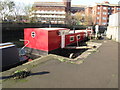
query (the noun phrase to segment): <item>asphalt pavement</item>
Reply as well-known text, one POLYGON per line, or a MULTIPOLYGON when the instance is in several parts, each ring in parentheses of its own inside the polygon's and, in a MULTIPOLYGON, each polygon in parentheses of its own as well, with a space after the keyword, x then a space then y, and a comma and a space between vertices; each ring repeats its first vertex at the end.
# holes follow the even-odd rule
POLYGON ((84 63, 80 64, 72 64, 64 62, 61 62, 57 60, 53 59, 39 65, 31 69, 34 74, 18 82, 8 81, 4 81, 3 84, 3 89, 4 87, 11 88, 118 88, 118 43, 115 42, 110 40, 101 40, 98 42, 102 42, 102 46, 98 49, 98 52, 95 52, 86 58, 84 63))

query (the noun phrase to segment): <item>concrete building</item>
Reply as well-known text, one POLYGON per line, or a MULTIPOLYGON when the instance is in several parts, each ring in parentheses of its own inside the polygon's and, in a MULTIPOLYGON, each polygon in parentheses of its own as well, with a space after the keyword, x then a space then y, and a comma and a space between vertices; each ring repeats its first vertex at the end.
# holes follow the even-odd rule
POLYGON ((35 9, 32 13, 31 18, 37 18, 37 20, 42 22, 45 23, 61 24, 65 24, 66 14, 70 12, 71 10, 71 0, 63 0, 63 2, 36 2, 33 4, 33 8, 35 9))
POLYGON ((109 26, 107 28, 107 32, 106 33, 108 38, 109 38, 118 42, 120 42, 120 12, 116 13, 112 15, 110 15, 109 20, 109 26))
POLYGON ((120 12, 120 6, 117 4, 111 4, 107 1, 106 1, 102 3, 97 3, 91 7, 86 7, 85 12, 88 16, 89 15, 92 14, 93 18, 93 24, 95 25, 96 24, 104 26, 107 26, 109 21, 109 17, 110 15, 115 13, 120 12))

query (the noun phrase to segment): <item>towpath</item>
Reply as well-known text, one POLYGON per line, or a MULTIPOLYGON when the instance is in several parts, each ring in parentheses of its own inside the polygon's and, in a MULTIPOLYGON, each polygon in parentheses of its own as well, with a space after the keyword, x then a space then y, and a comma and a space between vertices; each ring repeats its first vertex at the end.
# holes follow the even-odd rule
POLYGON ((40 65, 33 68, 32 69, 33 73, 39 73, 30 76, 25 79, 18 82, 8 81, 10 80, 5 80, 3 83, 3 89, 4 87, 13 88, 117 88, 118 86, 118 43, 115 42, 110 40, 102 40, 98 42, 102 42, 102 46, 99 48, 99 52, 95 52, 87 58, 86 59, 84 63, 80 64, 70 64, 53 59, 45 62, 40 65), (41 72, 41 76, 40 74, 41 72))

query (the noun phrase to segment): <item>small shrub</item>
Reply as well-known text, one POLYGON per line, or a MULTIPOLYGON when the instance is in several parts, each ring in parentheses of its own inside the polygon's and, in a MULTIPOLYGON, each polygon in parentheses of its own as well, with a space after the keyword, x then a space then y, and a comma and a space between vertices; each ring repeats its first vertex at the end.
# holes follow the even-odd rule
POLYGON ((27 70, 18 70, 16 71, 12 74, 14 79, 21 79, 26 77, 30 75, 31 72, 27 70))

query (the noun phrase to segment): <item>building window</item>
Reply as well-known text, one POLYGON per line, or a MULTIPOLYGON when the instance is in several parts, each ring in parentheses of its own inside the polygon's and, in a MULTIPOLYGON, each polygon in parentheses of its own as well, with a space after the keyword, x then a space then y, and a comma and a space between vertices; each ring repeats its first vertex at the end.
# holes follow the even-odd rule
POLYGON ((80 35, 77 35, 77 39, 79 40, 80 39, 80 35))
POLYGON ((99 9, 100 9, 100 7, 96 8, 99 9))
POLYGON ((99 19, 99 17, 96 18, 99 19))
POLYGON ((102 17, 103 21, 104 20, 108 19, 106 17, 102 17))
POLYGON ((114 9, 112 6, 112 11, 114 9))
POLYGON ((100 12, 96 13, 99 14, 100 14, 100 12))
POLYGON ((120 10, 120 8, 117 8, 117 10, 120 10))
POLYGON ((108 13, 104 12, 103 11, 103 15, 106 15, 108 13))
POLYGON ((108 23, 104 22, 103 21, 102 25, 106 25, 108 23))
POLYGON ((111 15, 110 11, 109 13, 108 11, 108 15, 111 15))
POLYGON ((106 8, 108 7, 103 7, 104 10, 108 9, 106 8))
POLYGON ((112 8, 108 7, 108 11, 109 10, 112 8))
POLYGON ((99 22, 96 22, 96 24, 99 24, 99 22))
POLYGON ((70 41, 74 41, 74 36, 70 36, 70 41))

